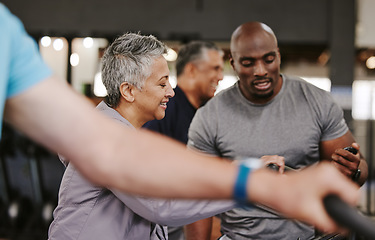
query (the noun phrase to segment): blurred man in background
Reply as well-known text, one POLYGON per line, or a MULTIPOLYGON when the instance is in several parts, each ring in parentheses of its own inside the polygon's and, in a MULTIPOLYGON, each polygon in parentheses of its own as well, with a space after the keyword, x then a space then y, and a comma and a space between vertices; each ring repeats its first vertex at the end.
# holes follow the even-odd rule
MULTIPOLYGON (((223 56, 223 51, 213 43, 202 41, 194 41, 185 45, 179 50, 176 65, 177 85, 174 90, 176 95, 167 103, 166 116, 161 120, 154 120, 146 123, 144 127, 168 136, 181 142, 187 144, 188 137, 187 136, 189 127, 197 109, 214 96, 219 81, 223 79, 223 69, 224 65, 223 56)), ((182 227, 168 227, 169 240, 180 240, 185 239, 182 227)))

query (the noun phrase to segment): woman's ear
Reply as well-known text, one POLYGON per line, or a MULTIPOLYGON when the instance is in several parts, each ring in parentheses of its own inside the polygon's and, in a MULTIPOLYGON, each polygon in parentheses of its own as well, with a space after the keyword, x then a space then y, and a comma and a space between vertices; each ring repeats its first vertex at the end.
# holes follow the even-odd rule
POLYGON ((122 98, 124 98, 126 101, 131 103, 134 102, 135 99, 134 94, 134 86, 126 82, 122 82, 120 86, 120 91, 122 98))

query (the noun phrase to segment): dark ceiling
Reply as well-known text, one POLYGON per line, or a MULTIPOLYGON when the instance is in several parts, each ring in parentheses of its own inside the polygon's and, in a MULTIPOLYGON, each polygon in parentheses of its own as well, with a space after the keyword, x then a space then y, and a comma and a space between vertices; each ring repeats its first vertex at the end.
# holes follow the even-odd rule
POLYGON ((225 0, 164 0, 160 1, 150 0, 92 0, 88 1, 78 0, 63 0, 59 1, 43 0, 2 0, 4 4, 23 21, 28 32, 36 38, 46 35, 55 36, 64 36, 68 38, 89 36, 94 37, 105 37, 110 40, 124 32, 133 31, 139 31, 145 34, 153 34, 162 40, 175 40, 183 42, 196 39, 216 41, 228 41, 233 30, 242 23, 248 21, 261 21, 269 25, 274 31, 278 38, 281 52, 284 60, 292 60, 302 57, 308 60, 315 60, 325 51, 329 50, 330 56, 331 82, 341 85, 351 84, 353 79, 353 64, 355 56, 354 40, 355 16, 356 9, 354 0, 225 0), (340 69, 345 69, 346 73, 341 73, 340 69))

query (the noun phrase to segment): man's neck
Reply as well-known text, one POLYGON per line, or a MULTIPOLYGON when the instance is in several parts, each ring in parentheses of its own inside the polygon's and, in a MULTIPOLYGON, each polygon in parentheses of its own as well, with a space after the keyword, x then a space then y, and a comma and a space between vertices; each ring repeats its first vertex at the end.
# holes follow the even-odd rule
POLYGON ((187 79, 182 77, 183 78, 178 79, 178 87, 183 91, 191 105, 195 108, 197 109, 203 104, 201 99, 198 94, 195 87, 194 86, 194 80, 190 79, 187 79))

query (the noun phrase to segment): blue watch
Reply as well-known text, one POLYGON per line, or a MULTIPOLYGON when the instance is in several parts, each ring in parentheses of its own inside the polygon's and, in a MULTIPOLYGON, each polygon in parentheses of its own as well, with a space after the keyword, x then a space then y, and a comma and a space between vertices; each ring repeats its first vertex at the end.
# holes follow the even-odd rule
POLYGON ((236 201, 242 204, 248 203, 247 189, 247 185, 249 174, 250 176, 251 171, 259 168, 263 166, 263 162, 261 159, 255 158, 246 158, 248 159, 241 160, 239 165, 238 172, 238 173, 234 187, 233 196, 236 201))
POLYGON ((236 201, 240 203, 245 203, 247 200, 247 183, 248 177, 251 171, 251 168, 242 163, 239 165, 237 178, 235 183, 233 196, 236 201))

